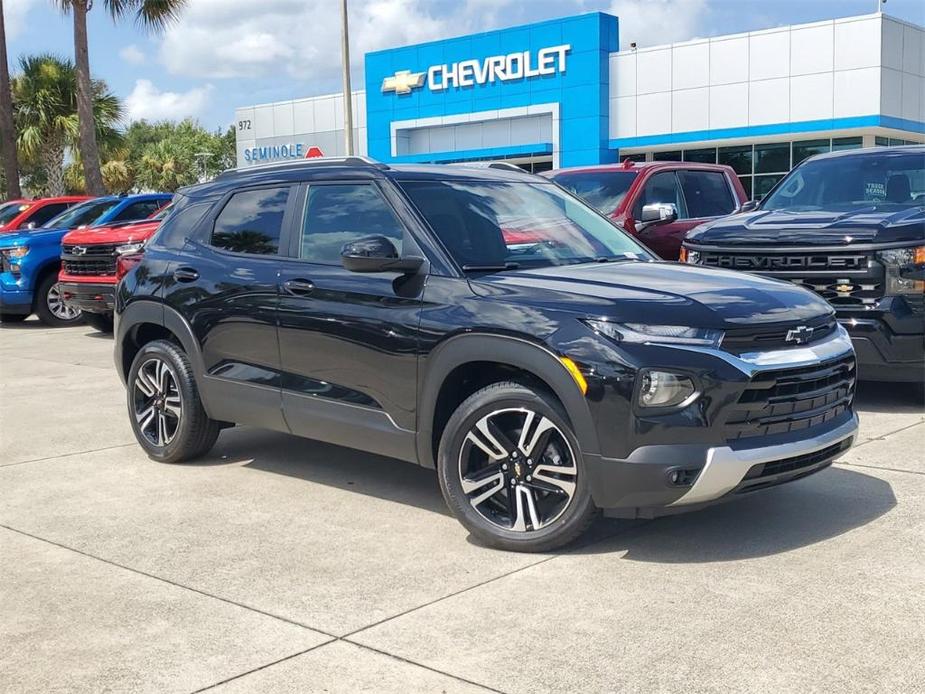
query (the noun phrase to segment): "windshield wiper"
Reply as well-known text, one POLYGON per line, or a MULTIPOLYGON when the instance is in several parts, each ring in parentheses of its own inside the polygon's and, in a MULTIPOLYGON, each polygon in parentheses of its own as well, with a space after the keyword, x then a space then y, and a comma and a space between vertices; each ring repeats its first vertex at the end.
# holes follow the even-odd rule
POLYGON ((500 271, 518 269, 521 264, 514 262, 505 262, 507 263, 493 265, 489 264, 483 265, 463 265, 462 268, 464 272, 496 272, 500 271))

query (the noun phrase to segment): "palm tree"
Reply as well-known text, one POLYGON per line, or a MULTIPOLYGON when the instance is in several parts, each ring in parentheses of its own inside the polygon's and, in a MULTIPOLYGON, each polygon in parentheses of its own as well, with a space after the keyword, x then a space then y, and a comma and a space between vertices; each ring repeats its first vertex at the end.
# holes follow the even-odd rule
MULTIPOLYGON (((75 57, 77 68, 77 108, 79 119, 79 139, 88 194, 101 196, 105 191, 101 171, 99 150, 94 126, 93 103, 88 50, 87 15, 93 5, 93 0, 54 0, 63 12, 72 14, 73 22, 75 57)), ((101 0, 114 22, 133 14, 137 23, 152 31, 161 31, 176 18, 187 0, 101 0)))
MULTIPOLYGON (((11 86, 15 104, 14 117, 17 125, 19 146, 25 156, 37 159, 46 176, 46 194, 61 195, 65 193, 64 162, 65 149, 77 145, 79 131, 77 107, 77 72, 71 61, 47 54, 35 56, 26 56, 20 59, 20 73, 13 78, 11 86)), ((95 80, 91 85, 94 120, 94 137, 110 139, 114 136, 114 126, 121 118, 121 107, 117 98, 107 91, 105 83, 95 80)))
POLYGON ((13 123, 13 110, 10 89, 10 83, 2 0, 0 0, 0 150, 3 161, 3 171, 6 182, 6 190, 8 197, 13 199, 21 197, 22 193, 20 188, 18 156, 15 139, 15 131, 13 123))

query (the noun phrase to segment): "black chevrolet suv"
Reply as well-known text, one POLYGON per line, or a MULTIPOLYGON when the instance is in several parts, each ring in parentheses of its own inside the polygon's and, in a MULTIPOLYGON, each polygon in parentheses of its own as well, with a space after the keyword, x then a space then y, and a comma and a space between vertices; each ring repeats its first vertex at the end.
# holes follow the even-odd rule
POLYGON ((676 512, 820 471, 851 445, 858 425, 853 411, 855 359, 850 341, 825 300, 792 284, 741 273, 660 261, 591 208, 548 180, 501 167, 389 166, 354 157, 226 172, 214 181, 181 191, 173 210, 117 289, 115 362, 127 386, 128 413, 139 443, 156 461, 183 462, 208 452, 222 428, 237 423, 264 427, 435 467, 447 504, 474 536, 491 545, 518 550, 546 550, 576 538, 599 510, 625 517, 676 512))
POLYGON ((925 382, 925 145, 848 151, 819 155, 800 164, 748 213, 729 216, 692 229, 683 245, 682 259, 701 265, 749 271, 781 279, 811 290, 828 300, 855 343, 860 379, 915 382, 925 382))

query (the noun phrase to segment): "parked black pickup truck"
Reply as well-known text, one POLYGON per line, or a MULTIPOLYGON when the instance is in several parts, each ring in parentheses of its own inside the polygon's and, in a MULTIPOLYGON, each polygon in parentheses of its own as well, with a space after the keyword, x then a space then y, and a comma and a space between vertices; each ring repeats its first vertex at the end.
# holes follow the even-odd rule
MULTIPOLYGON (((925 378, 925 168, 925 145, 848 151, 815 156, 796 167, 761 203, 748 203, 741 212, 697 227, 686 237, 681 258, 689 263, 760 273, 811 289, 827 299, 836 309, 838 319, 854 340, 860 379, 922 382, 925 378)), ((811 325, 803 333, 790 336, 796 342, 812 334, 811 325)))

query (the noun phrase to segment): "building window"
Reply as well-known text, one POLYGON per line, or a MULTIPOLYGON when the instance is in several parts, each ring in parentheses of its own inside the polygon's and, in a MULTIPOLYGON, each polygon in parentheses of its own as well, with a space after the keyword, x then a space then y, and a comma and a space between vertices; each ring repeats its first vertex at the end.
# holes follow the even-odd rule
POLYGON ((736 173, 740 175, 752 175, 753 153, 751 144, 746 146, 723 147, 719 149, 719 154, 718 163, 731 166, 736 173))
POLYGON ((767 195, 770 190, 786 175, 782 172, 781 174, 765 175, 758 175, 754 176, 752 198, 760 199, 767 195))
POLYGON ((890 139, 885 137, 879 136, 875 136, 875 146, 890 146, 890 139))
POLYGON ((656 161, 682 161, 682 152, 679 150, 675 151, 671 151, 659 152, 654 153, 653 158, 656 161))
POLYGON ((786 173, 790 168, 790 142, 786 143, 776 143, 755 145, 755 166, 754 171, 756 174, 763 173, 786 173))
POLYGON ((830 152, 830 139, 818 139, 795 142, 793 142, 792 159, 792 166, 795 166, 807 158, 822 153, 830 152))
POLYGON ((646 160, 646 153, 639 153, 637 154, 633 154, 622 156, 620 157, 620 161, 630 161, 638 163, 644 163, 646 160))
POLYGON ((859 135, 858 137, 834 138, 832 141, 832 151, 860 148, 862 145, 862 139, 859 135))
POLYGON ((687 162, 704 163, 708 163, 712 164, 716 163, 717 152, 716 148, 707 148, 703 149, 683 150, 683 161, 687 162))

